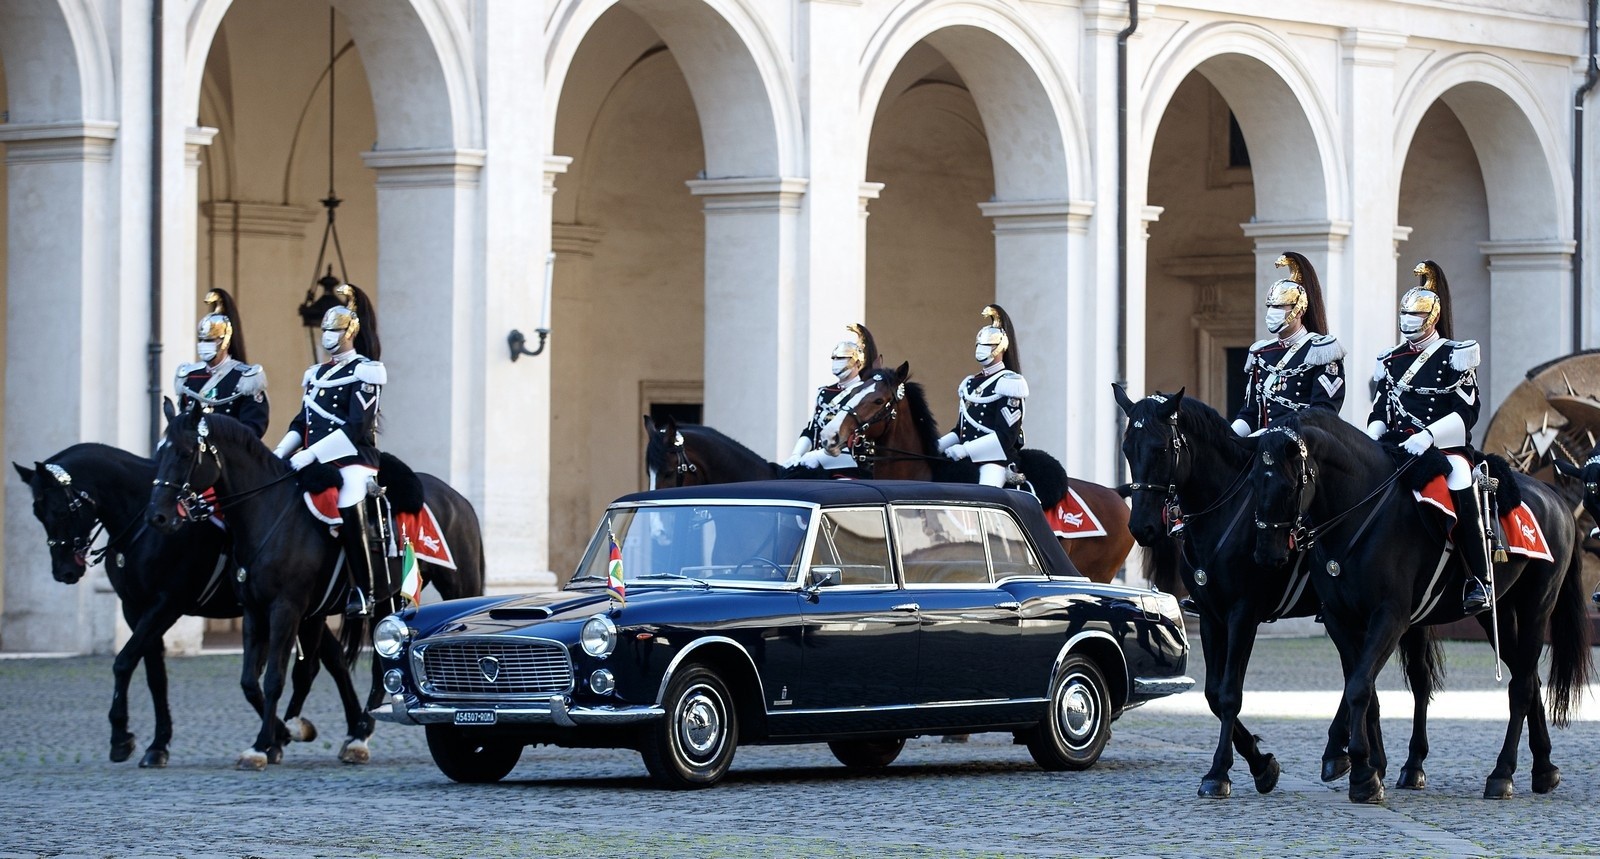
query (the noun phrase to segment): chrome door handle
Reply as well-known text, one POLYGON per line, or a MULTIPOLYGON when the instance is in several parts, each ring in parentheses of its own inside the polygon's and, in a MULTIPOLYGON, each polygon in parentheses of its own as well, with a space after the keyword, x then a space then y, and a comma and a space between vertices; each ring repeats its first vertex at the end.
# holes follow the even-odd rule
POLYGON ((920 611, 920 606, 916 603, 906 603, 897 605, 891 607, 891 610, 897 612, 916 612, 920 611))
POLYGON ((1020 610, 1020 602, 1016 601, 1003 601, 995 604, 994 608, 999 609, 1016 610, 1020 610))

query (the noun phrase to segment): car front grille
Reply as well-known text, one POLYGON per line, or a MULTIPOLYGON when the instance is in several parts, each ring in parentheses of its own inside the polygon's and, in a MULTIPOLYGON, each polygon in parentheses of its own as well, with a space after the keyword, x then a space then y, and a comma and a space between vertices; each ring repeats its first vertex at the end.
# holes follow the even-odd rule
POLYGON ((438 642, 420 645, 420 671, 423 690, 433 695, 520 696, 563 693, 573 688, 573 668, 566 648, 554 642, 517 641, 495 638, 438 642))

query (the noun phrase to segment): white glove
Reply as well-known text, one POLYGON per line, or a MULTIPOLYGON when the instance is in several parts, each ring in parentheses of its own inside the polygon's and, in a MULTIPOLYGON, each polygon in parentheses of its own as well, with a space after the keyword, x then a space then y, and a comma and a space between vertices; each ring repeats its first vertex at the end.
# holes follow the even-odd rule
POLYGON ((1366 431, 1369 437, 1375 440, 1379 439, 1387 429, 1386 425, 1383 421, 1375 420, 1369 423, 1366 431))
POLYGON ((808 452, 798 457, 796 461, 800 466, 808 468, 815 468, 822 467, 822 462, 830 458, 825 449, 816 449, 808 452))
POLYGON ((968 458, 968 453, 964 444, 956 443, 945 448, 943 452, 950 460, 957 461, 968 458))
POLYGON ((295 452, 288 460, 290 465, 294 470, 298 471, 302 469, 316 461, 315 454, 308 449, 303 449, 295 452))
POLYGON ((943 436, 938 441, 938 448, 941 453, 948 451, 952 446, 957 444, 959 440, 957 433, 951 432, 943 436))
POLYGON ((1249 435, 1251 431, 1249 426, 1243 419, 1236 419, 1232 422, 1231 426, 1236 435, 1242 437, 1249 435))
POLYGON ((295 451, 300 448, 303 440, 301 434, 295 431, 289 431, 274 450, 275 455, 281 459, 286 458, 295 451))
POLYGON ((1401 445, 1404 450, 1413 455, 1420 455, 1433 445, 1434 437, 1430 431, 1422 430, 1407 438, 1401 445))
POLYGON ((790 456, 783 463, 784 468, 792 468, 799 464, 802 456, 811 450, 811 440, 807 437, 803 436, 798 439, 790 456))

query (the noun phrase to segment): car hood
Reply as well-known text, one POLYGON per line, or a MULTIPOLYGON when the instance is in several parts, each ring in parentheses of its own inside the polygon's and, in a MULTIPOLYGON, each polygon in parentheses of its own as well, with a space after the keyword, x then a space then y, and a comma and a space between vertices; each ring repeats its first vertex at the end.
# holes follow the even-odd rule
MULTIPOLYGON (((410 623, 426 636, 454 635, 518 634, 561 639, 574 639, 583 622, 595 614, 607 611, 614 605, 603 587, 521 595, 490 601, 479 599, 455 601, 466 604, 451 610, 451 601, 420 608, 410 623)), ((696 616, 708 610, 715 617, 714 604, 737 599, 751 592, 740 589, 650 585, 642 587, 629 586, 627 606, 611 616, 620 625, 654 622, 664 614, 678 616, 680 611, 663 609, 685 602, 693 602, 696 616)))

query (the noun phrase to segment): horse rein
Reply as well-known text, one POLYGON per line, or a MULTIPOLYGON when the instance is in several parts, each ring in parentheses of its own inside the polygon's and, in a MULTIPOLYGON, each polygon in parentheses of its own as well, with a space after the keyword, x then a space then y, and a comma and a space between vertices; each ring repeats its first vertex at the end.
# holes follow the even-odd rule
MULTIPOLYGON (((856 411, 863 398, 883 380, 875 380, 874 385, 857 398, 855 403, 846 409, 844 415, 856 419, 857 425, 851 432, 849 444, 844 446, 858 462, 863 460, 882 461, 890 461, 890 458, 876 456, 877 441, 866 436, 866 430, 873 425, 882 423, 886 426, 896 420, 898 416, 897 407, 905 395, 904 383, 900 383, 890 394, 888 403, 863 421, 856 411)), ((891 450, 891 452, 905 454, 912 456, 918 456, 909 452, 891 450)))
MULTIPOLYGON (((1392 474, 1365 496, 1349 507, 1316 526, 1307 525, 1306 516, 1316 475, 1310 464, 1308 448, 1303 439, 1287 427, 1275 427, 1267 431, 1286 434, 1298 447, 1302 461, 1297 489, 1297 512, 1294 520, 1286 522, 1265 522, 1260 519, 1258 510, 1255 526, 1260 530, 1290 529, 1290 550, 1295 551, 1298 543, 1299 550, 1308 551, 1315 545, 1320 536, 1381 495, 1387 495, 1405 472, 1419 458, 1414 456, 1401 463, 1392 474)), ((1373 519, 1370 515, 1350 542, 1357 540, 1373 519)), ((1269 454, 1262 452, 1263 464, 1272 465, 1269 454)))
POLYGON ((99 549, 90 548, 106 528, 95 499, 82 489, 74 491, 71 487, 72 477, 62 466, 50 462, 45 467, 68 499, 68 510, 72 519, 76 519, 80 510, 89 509, 93 524, 86 535, 73 537, 69 540, 59 540, 47 536, 47 548, 70 548, 76 557, 82 557, 86 568, 100 563, 109 552, 133 531, 133 526, 142 524, 141 517, 136 517, 117 534, 109 538, 104 546, 99 549))
POLYGON ((690 460, 687 454, 684 437, 681 432, 675 432, 673 444, 667 446, 674 454, 676 461, 676 466, 672 470, 675 475, 675 488, 682 488, 687 474, 699 472, 698 466, 690 460))
POLYGON ((226 497, 218 496, 213 500, 204 498, 205 489, 197 491, 192 488, 193 476, 207 454, 216 462, 219 482, 226 470, 216 445, 207 441, 209 431, 203 417, 197 429, 196 451, 181 484, 157 477, 152 483, 152 487, 169 487, 174 489, 178 496, 178 511, 180 520, 192 522, 209 518, 215 508, 224 508, 229 505, 247 499, 295 476, 299 473, 291 469, 280 476, 259 486, 226 497))
MULTIPOLYGON (((1176 414, 1164 420, 1171 430, 1170 438, 1163 449, 1171 453, 1171 464, 1168 475, 1169 483, 1165 484, 1134 482, 1126 484, 1130 491, 1160 492, 1163 506, 1163 523, 1167 529, 1169 538, 1176 533, 1178 524, 1182 521, 1189 521, 1216 512, 1232 499, 1244 485, 1245 479, 1250 473, 1255 454, 1239 471, 1222 495, 1208 507, 1193 513, 1181 513, 1175 476, 1179 468, 1183 451, 1191 447, 1178 427, 1176 414)), ((1144 423, 1141 419, 1130 424, 1133 429, 1144 429, 1144 423)))

